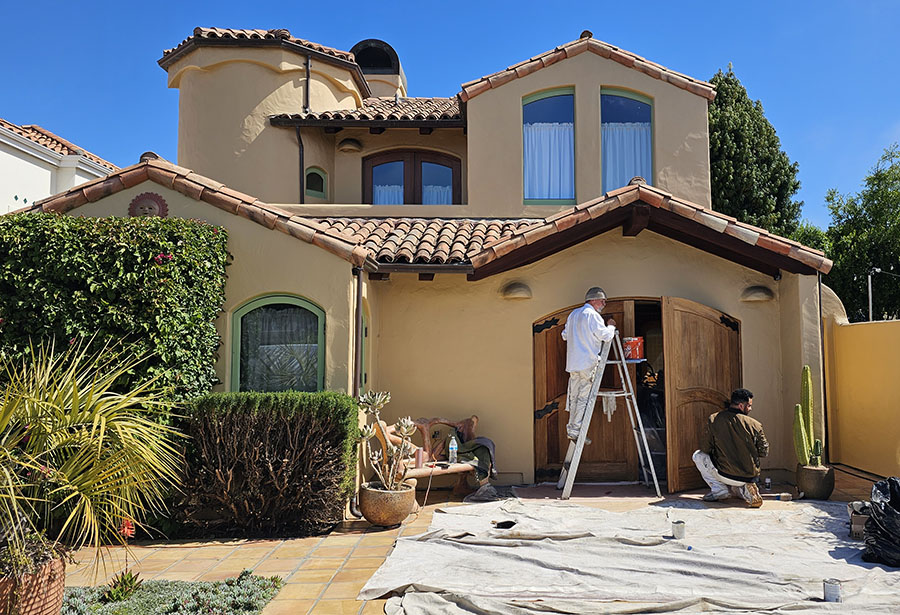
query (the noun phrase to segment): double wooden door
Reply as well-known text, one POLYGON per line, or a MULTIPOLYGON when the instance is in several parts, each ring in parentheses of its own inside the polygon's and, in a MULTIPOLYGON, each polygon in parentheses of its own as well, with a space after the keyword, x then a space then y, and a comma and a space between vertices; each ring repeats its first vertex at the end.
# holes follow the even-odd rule
MULTIPOLYGON (((668 491, 674 492, 702 486, 703 482, 690 457, 699 446, 707 416, 722 408, 732 390, 741 386, 740 322, 723 313, 686 299, 663 297, 661 303, 665 365, 664 381, 666 405, 668 491)), ((558 476, 568 445, 565 427, 568 417, 566 410, 566 394, 568 375, 565 370, 566 345, 560 336, 569 313, 581 305, 573 305, 545 317, 533 324, 535 480, 551 480, 558 476)), ((638 476, 638 460, 634 437, 623 399, 619 399, 612 420, 608 422, 598 403, 587 435, 593 443, 586 447, 578 471, 578 481, 608 481, 635 480, 638 476)), ((633 336, 635 329, 635 298, 610 300, 603 312, 604 319, 614 318, 622 337, 633 336)), ((608 367, 600 388, 619 388, 621 384, 613 365, 608 367)), ((629 369, 633 383, 636 373, 632 365, 629 369)))

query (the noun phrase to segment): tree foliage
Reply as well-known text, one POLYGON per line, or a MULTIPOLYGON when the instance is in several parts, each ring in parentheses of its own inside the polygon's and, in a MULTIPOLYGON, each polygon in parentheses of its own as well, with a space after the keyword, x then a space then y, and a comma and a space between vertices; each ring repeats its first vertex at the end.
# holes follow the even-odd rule
POLYGON ((894 144, 887 148, 864 181, 863 189, 857 194, 840 195, 836 190, 829 191, 826 200, 831 213, 831 224, 827 232, 831 248, 830 255, 835 265, 825 281, 842 299, 851 321, 868 320, 868 299, 867 276, 874 267, 886 272, 873 275, 873 318, 878 319, 900 318, 900 278, 894 276, 900 275, 900 146, 894 144))
POLYGON ((710 157, 712 209, 789 238, 798 226, 802 202, 791 200, 800 188, 797 163, 791 161, 781 147, 780 141, 774 128, 766 118, 760 100, 751 101, 746 90, 729 65, 727 72, 718 71, 710 81, 716 88, 716 98, 709 106, 710 157))

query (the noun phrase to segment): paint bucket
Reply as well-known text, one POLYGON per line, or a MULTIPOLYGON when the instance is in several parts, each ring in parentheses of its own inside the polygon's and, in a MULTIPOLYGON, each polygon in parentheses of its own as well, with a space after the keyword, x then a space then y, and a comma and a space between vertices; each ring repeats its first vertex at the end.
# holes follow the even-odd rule
POLYGON ((623 339, 623 348, 626 361, 627 359, 644 359, 644 337, 627 337, 623 339))
POLYGON ((823 580, 824 602, 830 602, 841 603, 843 602, 842 587, 840 580, 832 578, 823 580))
POLYGON ((685 536, 685 522, 682 520, 673 520, 672 523, 672 534, 675 539, 683 539, 685 536))

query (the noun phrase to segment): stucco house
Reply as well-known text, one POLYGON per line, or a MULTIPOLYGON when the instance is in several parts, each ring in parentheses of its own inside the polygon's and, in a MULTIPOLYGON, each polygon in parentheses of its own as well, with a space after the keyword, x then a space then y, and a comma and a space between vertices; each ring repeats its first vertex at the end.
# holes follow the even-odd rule
POLYGON ((0 118, 0 214, 8 213, 88 181, 103 177, 119 169, 114 165, 40 126, 34 125, 18 125, 0 118))
MULTIPOLYGON (((763 422, 773 448, 765 466, 773 473, 795 467, 791 438, 792 409, 799 397, 802 364, 821 374, 820 276, 832 267, 822 253, 711 210, 707 107, 716 94, 712 86, 593 38, 591 34, 467 84, 454 97, 410 98, 398 55, 382 40, 362 40, 347 53, 297 38, 287 31, 199 28, 158 60, 180 97, 177 166, 148 153, 135 165, 45 200, 33 209, 91 216, 162 215, 200 218, 229 228, 232 255, 225 309, 218 322, 223 344, 217 368, 222 389, 391 390, 390 416, 480 416, 478 431, 496 441, 501 482, 522 483, 555 475, 565 452, 565 348, 559 334, 569 310, 582 304, 585 288, 600 284, 612 298, 607 309, 625 336, 641 335, 664 398, 664 415, 657 419, 670 492, 702 485, 690 459, 706 419, 738 385, 755 391, 754 414, 763 422)), ((638 472, 636 450, 623 408, 610 421, 595 420, 578 479, 635 480, 638 472)), ((821 378, 815 378, 817 407, 822 408, 821 378)))

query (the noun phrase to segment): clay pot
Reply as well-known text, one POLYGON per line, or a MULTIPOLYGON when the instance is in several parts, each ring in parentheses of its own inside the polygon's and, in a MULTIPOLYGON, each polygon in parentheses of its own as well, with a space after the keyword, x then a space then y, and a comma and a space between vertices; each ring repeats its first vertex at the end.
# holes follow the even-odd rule
POLYGON ((796 474, 796 483, 799 492, 803 493, 803 497, 807 499, 823 500, 827 500, 833 492, 835 483, 834 468, 823 466, 803 466, 798 464, 796 474))
POLYGON ((0 578, 0 615, 10 615, 14 613, 21 615, 60 615, 65 587, 65 564, 62 558, 45 563, 36 573, 23 575, 19 580, 17 590, 15 581, 11 578, 7 577, 0 578), (16 598, 18 594, 20 601, 16 610, 16 598))
POLYGON ((359 509, 364 518, 373 525, 389 527, 399 525, 414 509, 416 503, 414 486, 407 484, 402 484, 403 490, 397 491, 391 491, 385 490, 380 482, 371 482, 361 484, 359 494, 359 509))

